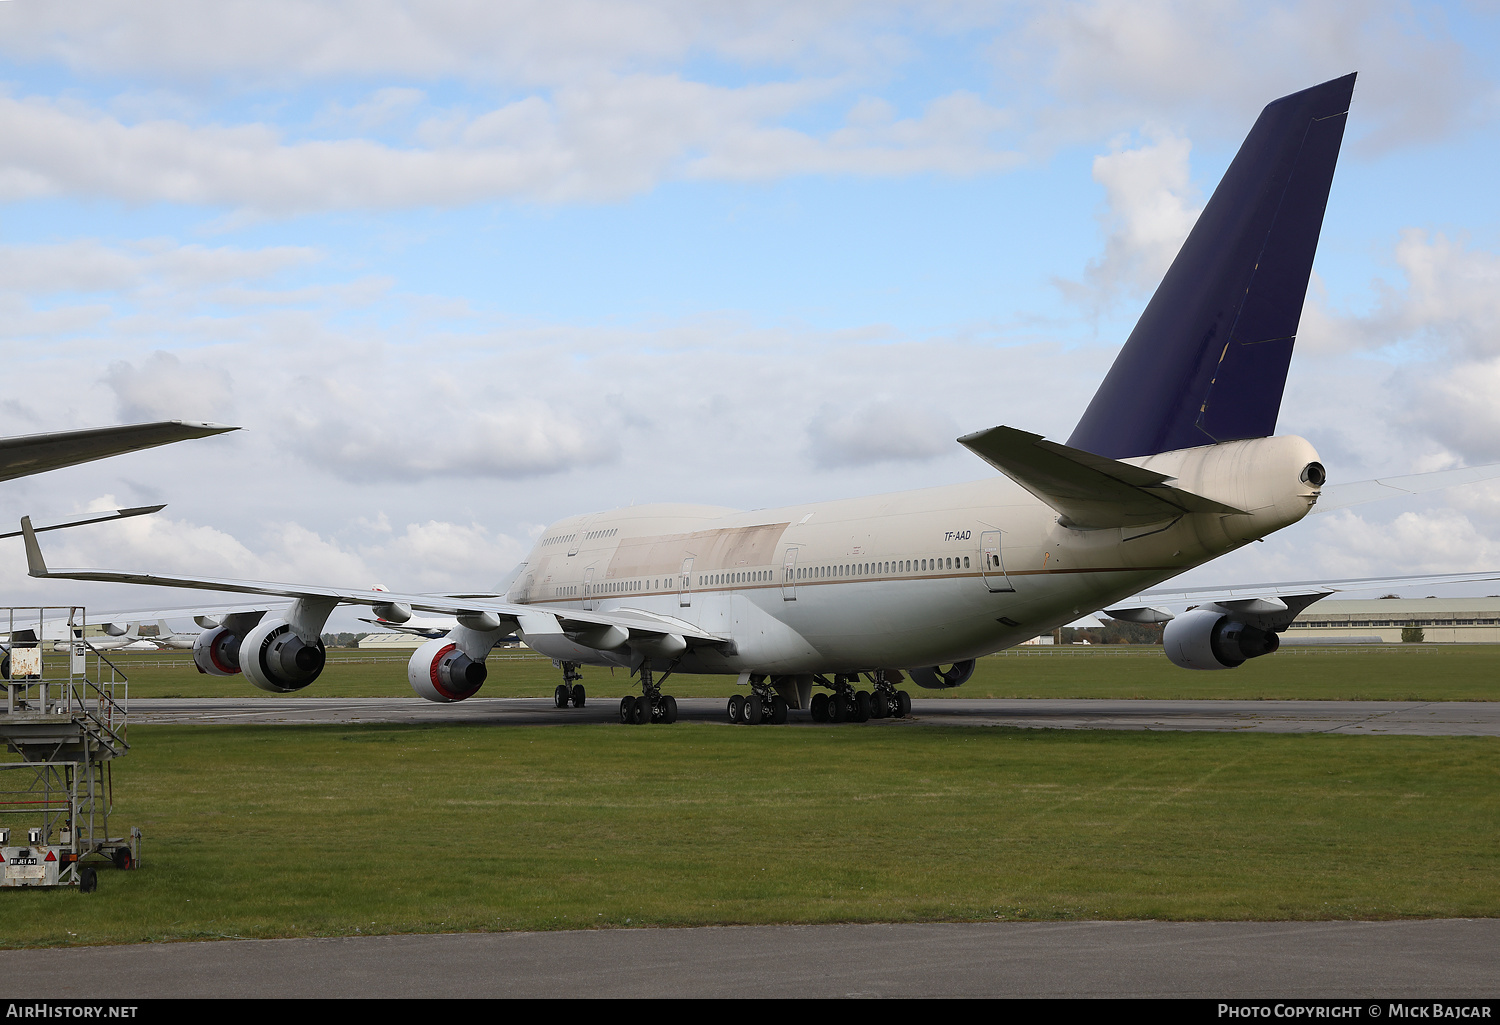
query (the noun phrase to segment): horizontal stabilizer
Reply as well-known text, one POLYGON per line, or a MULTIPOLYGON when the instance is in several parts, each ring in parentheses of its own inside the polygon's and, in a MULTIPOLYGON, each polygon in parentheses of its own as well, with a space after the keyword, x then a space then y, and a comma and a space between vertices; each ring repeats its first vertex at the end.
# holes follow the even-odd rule
POLYGON ((1172 486, 1163 474, 1045 440, 1039 435, 1001 426, 957 439, 966 447, 1063 515, 1067 525, 1083 528, 1122 527, 1162 522, 1188 513, 1238 514, 1240 510, 1172 486))

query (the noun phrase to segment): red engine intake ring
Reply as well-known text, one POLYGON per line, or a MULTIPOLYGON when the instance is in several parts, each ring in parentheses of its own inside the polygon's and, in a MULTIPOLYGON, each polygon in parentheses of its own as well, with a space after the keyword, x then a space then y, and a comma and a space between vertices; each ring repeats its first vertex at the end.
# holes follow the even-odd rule
POLYGON ((208 645, 208 652, 210 660, 215 668, 219 670, 226 675, 234 675, 239 674, 243 671, 238 665, 232 666, 224 664, 218 656, 218 650, 219 646, 217 642, 220 639, 216 637, 215 642, 208 645))
POLYGON ((429 679, 435 691, 450 701, 461 701, 473 695, 483 683, 465 691, 455 691, 444 685, 441 677, 440 666, 444 658, 456 649, 458 645, 450 643, 439 649, 430 664, 429 673, 429 679))

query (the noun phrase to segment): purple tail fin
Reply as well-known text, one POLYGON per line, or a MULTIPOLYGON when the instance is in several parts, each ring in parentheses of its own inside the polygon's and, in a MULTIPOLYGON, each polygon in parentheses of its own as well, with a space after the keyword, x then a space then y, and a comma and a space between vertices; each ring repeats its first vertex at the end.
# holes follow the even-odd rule
POLYGON ((1352 74, 1273 101, 1263 110, 1068 441, 1069 446, 1116 459, 1273 434, 1355 80, 1352 74))

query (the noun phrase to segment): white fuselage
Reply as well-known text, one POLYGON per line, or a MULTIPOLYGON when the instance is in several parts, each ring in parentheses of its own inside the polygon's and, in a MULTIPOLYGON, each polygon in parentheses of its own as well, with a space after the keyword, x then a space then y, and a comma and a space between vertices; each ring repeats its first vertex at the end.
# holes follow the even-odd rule
MULTIPOLYGON (((1178 487, 1246 511, 1242 514, 1188 514, 1156 524, 1087 530, 1064 526, 1056 511, 1006 477, 915 491, 749 512, 713 507, 674 505, 639 506, 570 518, 551 525, 530 553, 508 598, 550 610, 637 610, 677 620, 729 641, 719 646, 695 645, 676 663, 680 672, 802 674, 939 665, 992 653, 1067 623, 1299 520, 1317 499, 1317 488, 1298 479, 1317 453, 1301 438, 1281 437, 1219 444, 1127 460, 1174 477, 1178 487)), ((594 664, 628 665, 629 654, 602 651, 556 635, 527 641, 550 657, 594 664)))

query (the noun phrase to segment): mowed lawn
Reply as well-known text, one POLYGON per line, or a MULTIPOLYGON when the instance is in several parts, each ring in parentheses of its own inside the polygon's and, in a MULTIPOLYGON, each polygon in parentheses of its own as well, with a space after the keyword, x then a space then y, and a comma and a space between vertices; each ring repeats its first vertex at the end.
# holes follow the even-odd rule
POLYGON ((212 938, 733 923, 1035 919, 1369 919, 1500 915, 1500 743, 1493 739, 926 728, 879 723, 857 728, 745 729, 705 724, 643 728, 434 726, 132 727, 133 750, 113 771, 117 829, 144 829, 144 865, 133 873, 101 869, 98 892, 0 890, 0 946, 212 938))
MULTIPOLYGON (((1054 651, 1018 649, 979 660, 973 679, 960 688, 944 691, 911 690, 919 697, 1402 700, 1500 700, 1500 645, 1388 645, 1345 648, 1288 648, 1229 671, 1209 672, 1183 670, 1169 663, 1159 648, 1115 646, 1094 651, 1071 647, 1054 651)), ((130 694, 140 697, 268 697, 241 677, 202 676, 193 667, 190 652, 110 653, 131 680, 130 694)), ((297 695, 317 697, 410 696, 404 654, 382 652, 375 656, 351 650, 333 650, 324 675, 297 695), (386 661, 348 661, 376 657, 386 661)), ((488 659, 489 678, 479 694, 491 697, 550 697, 562 674, 546 658, 503 658, 498 654, 488 659)), ((639 688, 626 671, 585 667, 583 681, 591 698, 616 699, 639 688)), ((737 690, 735 677, 674 675, 664 689, 678 696, 727 696, 737 690)))

